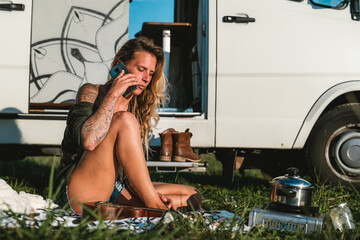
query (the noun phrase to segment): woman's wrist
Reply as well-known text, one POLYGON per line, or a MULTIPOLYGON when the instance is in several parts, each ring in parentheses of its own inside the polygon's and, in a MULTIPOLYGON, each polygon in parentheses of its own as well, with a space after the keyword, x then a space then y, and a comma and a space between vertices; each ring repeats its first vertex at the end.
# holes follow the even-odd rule
POLYGON ((115 93, 110 89, 107 95, 108 100, 111 102, 116 102, 120 95, 116 93, 115 93))

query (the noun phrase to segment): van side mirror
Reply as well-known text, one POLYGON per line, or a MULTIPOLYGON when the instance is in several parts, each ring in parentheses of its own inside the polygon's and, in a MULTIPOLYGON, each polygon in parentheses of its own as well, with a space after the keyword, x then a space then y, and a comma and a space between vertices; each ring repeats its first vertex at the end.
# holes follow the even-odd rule
POLYGON ((339 9, 337 10, 345 9, 348 5, 350 1, 350 11, 352 20, 359 21, 360 21, 360 0, 309 0, 312 5, 325 8, 339 9))
POLYGON ((313 5, 326 8, 343 9, 347 7, 348 3, 348 1, 346 0, 310 0, 310 1, 313 5))

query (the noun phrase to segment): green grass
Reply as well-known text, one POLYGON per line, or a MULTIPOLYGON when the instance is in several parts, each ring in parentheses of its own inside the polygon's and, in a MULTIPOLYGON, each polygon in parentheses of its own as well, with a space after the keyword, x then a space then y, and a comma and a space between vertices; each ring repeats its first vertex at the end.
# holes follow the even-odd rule
MULTIPOLYGON (((160 224, 150 231, 140 234, 133 234, 129 231, 118 231, 114 229, 99 229, 89 231, 85 226, 86 222, 81 222, 77 228, 60 227, 55 229, 50 226, 53 216, 49 215, 48 220, 38 228, 24 226, 17 228, 0 229, 0 239, 122 239, 360 239, 360 196, 359 191, 346 187, 325 185, 318 182, 314 182, 313 205, 320 207, 320 211, 326 214, 322 232, 310 235, 306 235, 299 233, 289 233, 256 228, 245 234, 241 231, 224 230, 221 226, 213 231, 205 227, 203 220, 199 219, 192 223, 181 217, 177 217, 174 222, 167 224, 160 224), (329 206, 346 201, 352 211, 356 224, 356 230, 341 232, 333 229, 329 213, 329 206)), ((227 210, 245 219, 250 209, 254 207, 268 202, 270 192, 268 180, 263 177, 262 172, 258 169, 247 168, 240 172, 236 172, 234 184, 229 185, 224 182, 221 176, 221 164, 212 153, 201 155, 203 160, 209 162, 208 172, 204 173, 161 173, 151 172, 152 180, 174 183, 188 184, 198 188, 203 195, 203 208, 211 210, 227 210)), ((4 179, 17 191, 23 190, 27 192, 39 194, 46 198, 53 192, 49 185, 49 180, 52 163, 56 167, 59 161, 56 157, 29 157, 22 161, 0 162, 0 178, 4 179)))

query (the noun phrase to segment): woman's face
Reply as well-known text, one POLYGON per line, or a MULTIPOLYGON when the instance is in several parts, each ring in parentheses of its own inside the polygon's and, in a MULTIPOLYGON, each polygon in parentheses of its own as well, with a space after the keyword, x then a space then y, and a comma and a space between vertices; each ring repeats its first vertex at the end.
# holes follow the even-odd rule
POLYGON ((148 86, 155 72, 156 62, 156 57, 152 54, 146 51, 139 51, 134 53, 134 59, 131 60, 126 66, 127 70, 128 68, 129 73, 135 74, 136 79, 142 82, 139 84, 137 89, 135 90, 133 94, 136 95, 140 95, 144 89, 148 86))

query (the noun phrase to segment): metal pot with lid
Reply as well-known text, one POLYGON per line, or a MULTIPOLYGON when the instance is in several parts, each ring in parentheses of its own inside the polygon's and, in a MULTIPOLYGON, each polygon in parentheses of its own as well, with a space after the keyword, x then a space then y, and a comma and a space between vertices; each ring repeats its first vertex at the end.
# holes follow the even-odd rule
POLYGON ((287 205, 294 207, 309 207, 311 206, 313 186, 307 181, 298 176, 299 172, 297 168, 292 167, 287 169, 287 174, 275 178, 269 183, 271 184, 270 201, 274 203, 287 205))

